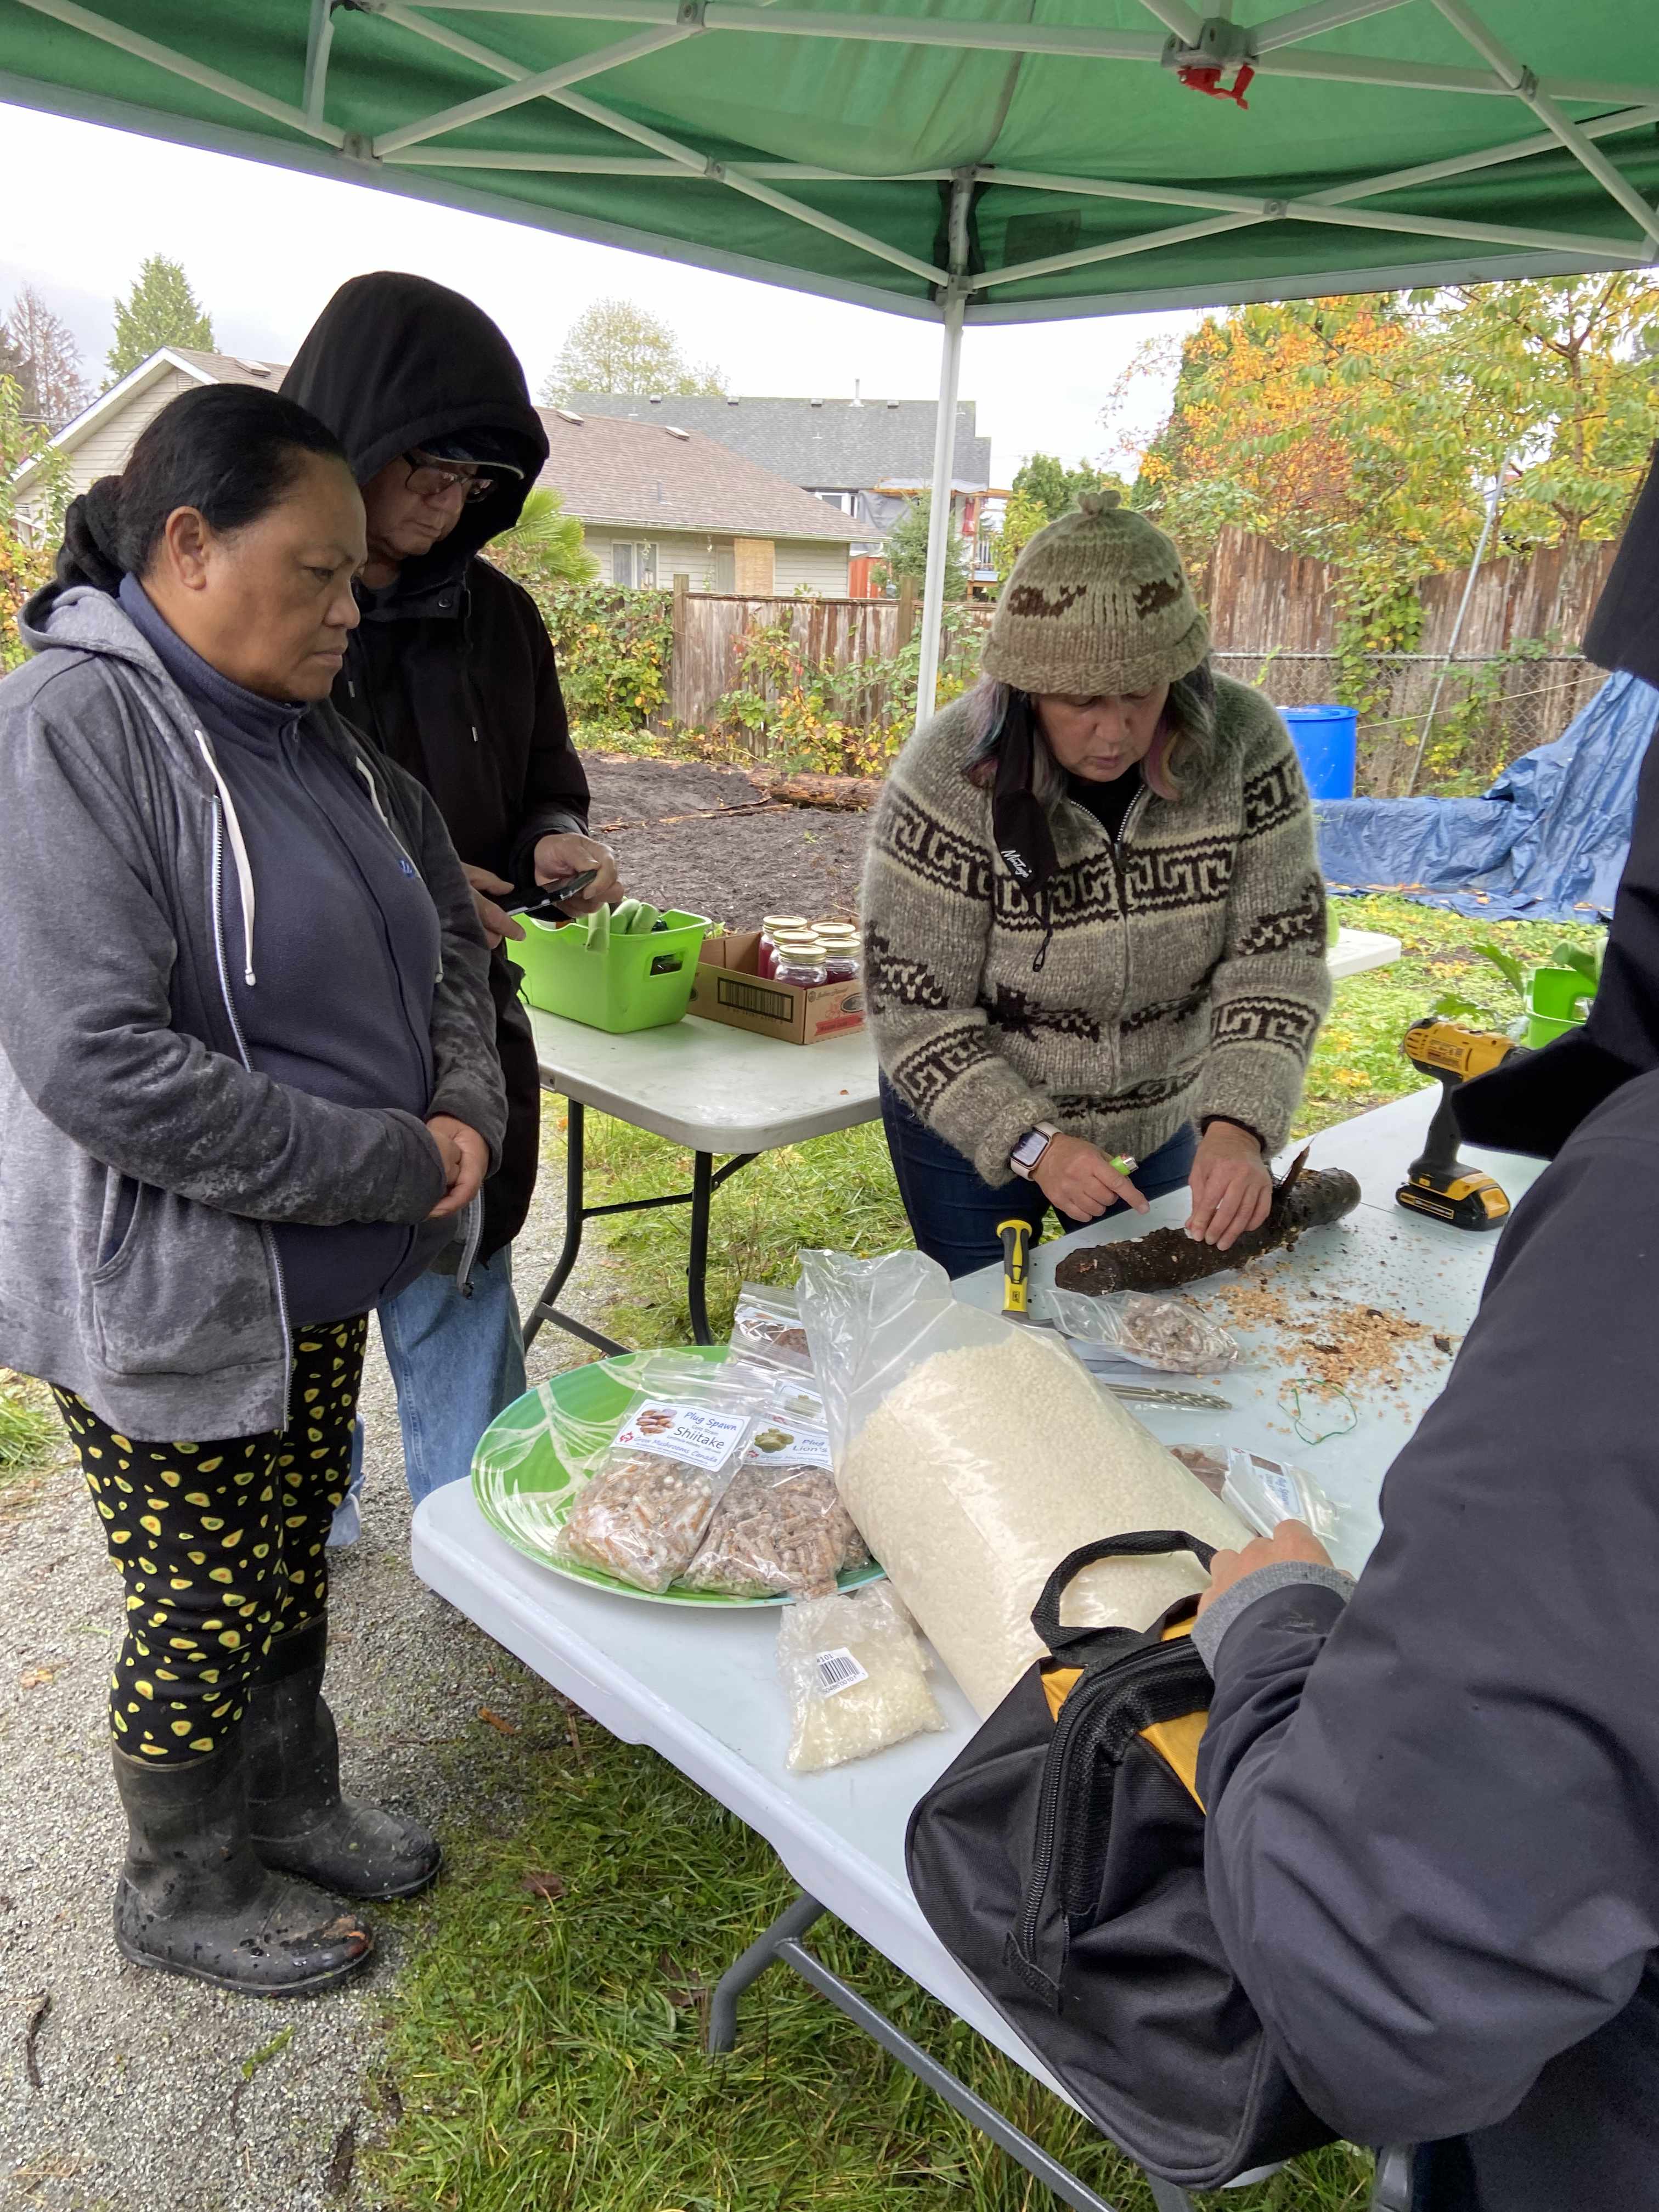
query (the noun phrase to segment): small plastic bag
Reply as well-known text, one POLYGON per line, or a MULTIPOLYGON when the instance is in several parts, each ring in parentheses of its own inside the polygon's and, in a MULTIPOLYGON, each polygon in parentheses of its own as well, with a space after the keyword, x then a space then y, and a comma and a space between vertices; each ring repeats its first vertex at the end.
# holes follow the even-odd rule
POLYGON ((1235 1447, 1176 1448, 1176 1456, 1258 1534, 1269 1536, 1282 1521, 1300 1520, 1328 1546, 1342 1537, 1344 1516, 1342 1510, 1304 1469, 1235 1447))
POLYGON ((617 1431, 604 1460, 577 1494, 554 1545, 554 1556, 603 1571, 641 1590, 659 1595, 690 1566, 708 1530, 711 1517, 760 1416, 735 1396, 711 1392, 704 1399, 641 1397, 617 1431))
POLYGON ((688 1588, 738 1596, 792 1595, 808 1598, 831 1593, 842 1570, 869 1564, 869 1553, 837 1492, 830 1467, 827 1437, 821 1429, 787 1427, 781 1421, 768 1421, 757 1429, 736 1473, 717 1505, 702 1548, 681 1579, 688 1588))
POLYGON ((792 1288, 744 1284, 741 1287, 730 1339, 732 1352, 746 1358, 775 1363, 805 1375, 812 1373, 811 1357, 795 1292, 792 1288))
POLYGON ((1232 1336, 1187 1299, 1170 1294, 1120 1292, 1097 1297, 1048 1285, 1033 1285, 1030 1304, 1033 1318, 1054 1322, 1066 1337, 1082 1345, 1104 1346, 1133 1364, 1170 1373, 1206 1374, 1225 1370, 1239 1358, 1239 1346, 1232 1336))
POLYGON ((853 1591, 799 1601, 785 1609, 780 1626, 777 1656, 790 1711, 792 1730, 787 1763, 791 1771, 805 1774, 835 1767, 947 1725, 927 1679, 927 1655, 904 1607, 885 1582, 853 1591))

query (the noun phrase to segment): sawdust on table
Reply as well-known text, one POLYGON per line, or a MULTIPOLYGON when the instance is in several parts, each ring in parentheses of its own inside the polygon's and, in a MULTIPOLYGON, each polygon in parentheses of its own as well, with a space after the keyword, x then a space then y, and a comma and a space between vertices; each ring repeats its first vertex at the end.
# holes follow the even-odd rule
POLYGON ((1231 1325, 1276 1338, 1275 1351, 1285 1362, 1315 1381, 1345 1392, 1364 1387, 1399 1389, 1408 1375, 1444 1362, 1455 1349, 1455 1340, 1384 1307, 1349 1301, 1303 1285, 1291 1298, 1275 1284, 1245 1279, 1218 1290, 1231 1325))

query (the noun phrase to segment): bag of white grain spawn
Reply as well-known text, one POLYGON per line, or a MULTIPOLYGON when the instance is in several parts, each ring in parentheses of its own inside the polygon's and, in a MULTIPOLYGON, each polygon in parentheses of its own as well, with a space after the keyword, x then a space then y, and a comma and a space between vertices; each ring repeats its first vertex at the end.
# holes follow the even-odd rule
MULTIPOLYGON (((800 1298, 823 1400, 839 1489, 854 1522, 935 1650, 982 1717, 992 1711, 1042 1648, 1029 1618, 1052 1569, 1073 1550, 1105 1537, 1151 1529, 1182 1529, 1217 1547, 1237 1547, 1250 1533, 1052 1336, 958 1303, 941 1267, 914 1251, 866 1262, 829 1252, 803 1252, 800 1298)), ((1082 1625, 1146 1627, 1176 1599, 1203 1589, 1205 1576, 1189 1554, 1102 1562, 1078 1577, 1068 1595, 1067 1618, 1082 1625)))

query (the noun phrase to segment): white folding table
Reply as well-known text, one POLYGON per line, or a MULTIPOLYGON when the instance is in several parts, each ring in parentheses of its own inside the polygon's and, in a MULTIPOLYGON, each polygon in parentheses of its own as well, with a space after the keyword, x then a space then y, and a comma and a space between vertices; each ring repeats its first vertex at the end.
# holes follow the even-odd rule
MULTIPOLYGON (((761 1153, 858 1125, 879 1114, 878 1070, 869 1036, 860 1032, 801 1048, 691 1016, 666 1027, 616 1036, 531 1007, 543 1085, 568 1098, 565 1235, 558 1261, 525 1323, 527 1344, 548 1321, 608 1354, 628 1347, 557 1310, 557 1300, 580 1255, 586 1222, 603 1216, 689 1205, 688 1300, 695 1341, 711 1342, 705 1282, 712 1192, 761 1153), (682 1145, 694 1153, 691 1190, 591 1207, 585 1194, 585 1113, 589 1106, 682 1145)), ((1391 963, 1401 957, 1400 941, 1384 934, 1343 929, 1327 956, 1337 980, 1391 963)))
POLYGON ((603 1216, 689 1205, 688 1300, 695 1341, 712 1343, 705 1294, 712 1192, 761 1153, 858 1125, 878 1115, 878 1070, 869 1037, 862 1031, 800 1047, 690 1016, 677 1024, 626 1035, 614 1035, 531 1007, 543 1085, 568 1098, 565 1231, 561 1256, 525 1324, 526 1345, 547 1321, 609 1354, 629 1348, 557 1310, 557 1299, 580 1255, 586 1222, 603 1216), (585 1113, 589 1106, 690 1149, 694 1156, 691 1190, 591 1206, 585 1194, 585 1113), (716 1169, 715 1154, 732 1155, 716 1169))
MULTIPOLYGON (((912 1807, 970 1737, 975 1717, 948 1676, 939 1680, 949 1729, 827 1774, 797 1778, 786 1771, 787 1719, 772 1657, 777 1616, 769 1609, 722 1613, 635 1603, 562 1578, 508 1546, 484 1522, 465 1483, 432 1492, 414 1517, 413 1565, 424 1581, 624 1741, 646 1743, 767 1838, 803 1893, 724 1977, 711 2014, 711 2048, 730 2048, 740 1991, 775 1962, 799 1972, 1079 2212, 1112 2212, 1102 2199, 919 2048, 819 1960, 801 1938, 823 1912, 840 1919, 1038 2080, 1064 2094, 939 1943, 910 1893, 902 1850, 912 1807)), ((1313 1233, 1281 1264, 1281 1280, 1390 1305, 1435 1331, 1460 1335, 1471 1321, 1496 1242, 1404 1212, 1392 1200, 1405 1164, 1418 1152, 1437 1093, 1432 1087, 1327 1132, 1314 1145, 1315 1164, 1345 1164, 1360 1178, 1363 1204, 1342 1227, 1313 1233)), ((1272 1346, 1245 1337, 1243 1360, 1217 1384, 1232 1410, 1205 1413, 1138 1406, 1148 1425, 1170 1443, 1237 1443, 1304 1462, 1352 1512, 1346 1564, 1358 1567, 1370 1545, 1382 1476, 1443 1377, 1444 1367, 1366 1400, 1352 1432, 1312 1448, 1295 1443, 1279 1395, 1285 1370, 1272 1346)), ((1037 1249, 1033 1271, 1045 1280, 1058 1256, 1076 1245, 1141 1231, 1146 1221, 1131 1215, 1037 1249)), ((1540 1172, 1537 1163, 1473 1152, 1516 1197, 1540 1172)), ((997 1269, 959 1284, 958 1295, 981 1306, 1000 1303, 997 1269)), ((1181 1219, 1184 1196, 1173 1193, 1152 1208, 1152 1223, 1181 1219)), ((1182 2212, 1184 2193, 1153 2180, 1159 2212, 1182 2212)))

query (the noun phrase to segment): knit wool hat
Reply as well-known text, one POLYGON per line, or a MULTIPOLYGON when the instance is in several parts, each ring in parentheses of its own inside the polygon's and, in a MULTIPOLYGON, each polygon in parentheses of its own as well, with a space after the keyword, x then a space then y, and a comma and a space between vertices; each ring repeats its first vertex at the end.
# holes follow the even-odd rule
POLYGON ((1191 672, 1210 650, 1207 623, 1196 605, 1176 545, 1143 516, 1120 505, 1117 493, 1109 490, 1082 496, 1078 509, 1038 532, 1022 551, 997 603, 981 660, 984 674, 1027 694, 1085 697, 1139 694, 1191 672))

